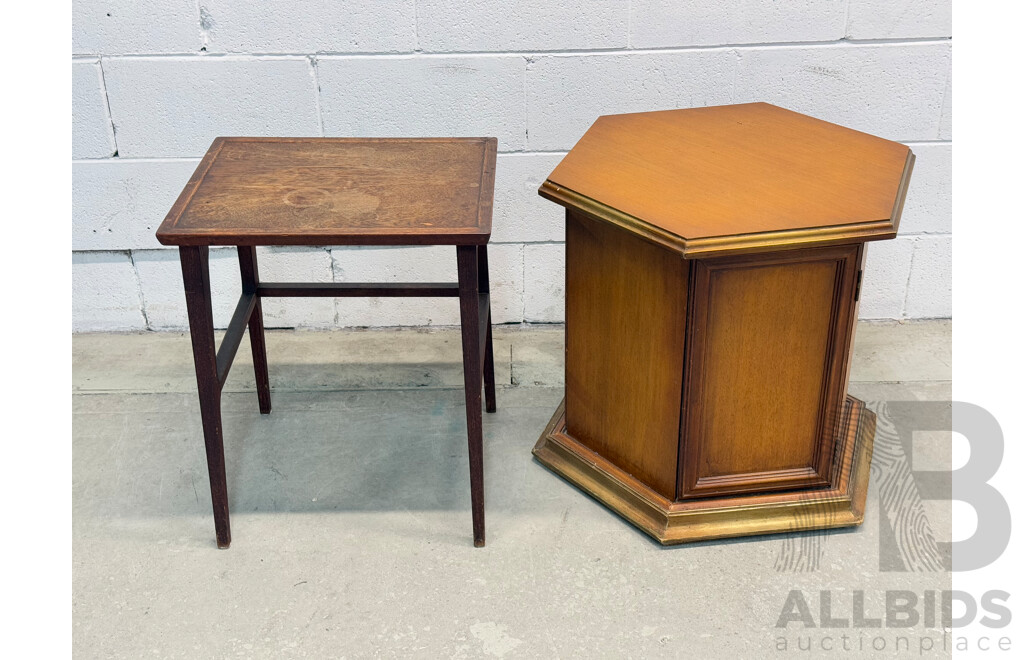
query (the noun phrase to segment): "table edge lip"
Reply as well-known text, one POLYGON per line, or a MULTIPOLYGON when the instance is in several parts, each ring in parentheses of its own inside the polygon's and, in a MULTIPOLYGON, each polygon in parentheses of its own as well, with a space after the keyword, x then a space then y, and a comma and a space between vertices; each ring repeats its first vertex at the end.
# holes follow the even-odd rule
POLYGON ((157 233, 157 239, 161 245, 172 247, 197 246, 305 246, 315 247, 338 246, 406 246, 443 245, 483 245, 489 242, 491 232, 465 232, 449 231, 442 233, 405 234, 364 232, 348 234, 326 233, 321 235, 313 234, 264 233, 226 234, 208 230, 205 234, 195 231, 176 233, 157 233))
POLYGON ((401 238, 416 237, 406 242, 378 242, 382 245, 407 244, 411 245, 460 243, 475 244, 486 243, 490 237, 498 139, 493 137, 269 137, 219 136, 214 139, 190 178, 186 183, 155 233, 158 242, 164 245, 315 245, 375 244, 371 242, 352 243, 353 240, 373 241, 379 235, 392 236, 388 232, 390 228, 380 228, 379 232, 366 228, 357 228, 351 234, 334 230, 297 234, 281 231, 234 233, 223 233, 222 240, 210 241, 206 235, 225 231, 217 228, 182 229, 176 226, 226 142, 255 142, 276 143, 299 142, 333 142, 370 143, 391 142, 450 143, 455 142, 482 143, 476 219, 477 227, 447 228, 442 232, 416 231, 401 238), (462 237, 483 237, 484 241, 460 240, 462 237), (338 243, 320 242, 320 237, 337 239, 338 243))
POLYGON ((407 136, 383 137, 331 136, 217 136, 213 142, 219 141, 230 142, 264 142, 269 143, 308 142, 312 143, 321 142, 412 142, 437 143, 466 142, 498 142, 496 137, 475 136, 461 137, 423 137, 407 136))
POLYGON ((652 223, 610 206, 549 179, 545 180, 538 189, 539 195, 569 209, 579 211, 597 219, 617 225, 641 237, 680 253, 685 259, 746 252, 775 250, 831 244, 886 240, 896 237, 909 185, 910 177, 916 158, 912 150, 908 147, 904 167, 894 200, 890 217, 856 222, 694 238, 686 238, 652 223))

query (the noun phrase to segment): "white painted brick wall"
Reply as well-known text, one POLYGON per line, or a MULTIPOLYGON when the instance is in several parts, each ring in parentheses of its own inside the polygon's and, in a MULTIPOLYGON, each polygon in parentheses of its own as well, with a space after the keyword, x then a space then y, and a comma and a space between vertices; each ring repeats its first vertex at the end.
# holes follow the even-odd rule
POLYGON ((552 2, 548 0, 518 0, 514 2, 466 2, 462 0, 417 0, 420 49, 428 52, 463 51, 539 51, 577 49, 623 48, 627 46, 629 16, 628 3, 621 0, 592 0, 585 2, 552 2))
POLYGON ((524 149, 526 128, 523 98, 524 59, 519 56, 498 56, 322 57, 317 59, 324 130, 327 136, 423 137, 434 136, 493 136, 498 138, 500 151, 519 151, 524 149))
POLYGON ((915 240, 913 237, 898 236, 895 240, 868 243, 860 300, 860 317, 866 319, 903 319, 915 240))
POLYGON ((537 193, 539 187, 563 157, 564 153, 548 154, 511 153, 499 155, 497 159, 492 224, 492 242, 509 243, 563 242, 565 233, 563 208, 540 197, 537 193))
POLYGON ((926 233, 951 234, 952 230, 952 144, 910 143, 916 157, 911 185, 908 191, 900 226, 900 233, 904 235, 926 233))
POLYGON ((524 283, 524 320, 528 322, 540 322, 545 323, 564 322, 564 309, 565 255, 564 245, 559 244, 526 245, 524 255, 524 266, 525 270, 524 283))
POLYGON ((951 52, 949 43, 922 43, 751 48, 740 51, 735 102, 763 100, 892 140, 936 140, 941 120, 942 106, 951 52))
POLYGON ((72 4, 72 49, 75 54, 114 55, 138 53, 194 53, 202 46, 201 34, 195 0, 75 0, 72 4))
POLYGON ((305 57, 239 59, 234 57, 112 58, 104 64, 107 94, 120 156, 128 158, 145 157, 201 157, 217 135, 315 136, 320 134, 316 88, 312 63, 305 57))
POLYGON ((526 87, 530 149, 566 151, 572 147, 599 115, 731 103, 733 98, 733 82, 736 76, 737 60, 735 53, 728 50, 698 50, 672 53, 658 52, 538 56, 528 65, 526 87))
POLYGON ((847 35, 854 39, 883 39, 933 37, 938 35, 950 36, 952 28, 951 2, 931 0, 850 0, 847 28, 847 35))
POLYGON ((76 251, 134 249, 158 249, 162 247, 155 238, 155 231, 199 163, 199 159, 147 160, 118 159, 76 161, 72 166, 72 249, 76 251))
POLYGON ((106 99, 103 87, 103 76, 99 61, 72 61, 72 158, 104 158, 112 156, 116 150, 111 122, 107 112, 106 99))
MULTIPOLYGON (((927 0, 745 0, 729 4, 707 0, 597 0, 590 2, 407 0, 273 0, 75 0, 72 33, 73 321, 74 330, 183 329, 187 324, 177 251, 158 245, 152 233, 216 135, 494 136, 500 139, 490 260, 495 322, 561 322, 564 318, 564 230, 562 209, 536 195, 537 187, 595 118, 602 114, 763 100, 909 144, 919 157, 897 240, 871 244, 861 306, 863 318, 922 318, 951 316, 951 2, 927 0)), ((324 281, 453 279, 456 273, 453 248, 387 249, 337 247, 260 250, 264 278, 324 281)), ((286 327, 455 324, 459 313, 453 300, 266 300, 267 325, 286 327)), ((234 249, 211 250, 216 323, 226 325, 240 289, 234 249)))
POLYGON ((201 0, 202 15, 201 26, 207 39, 208 52, 250 53, 409 52, 416 47, 416 10, 414 0, 348 0, 344 1, 306 0, 277 0, 270 2, 255 2, 240 0, 201 0))
POLYGON ((944 316, 952 303, 952 238, 949 234, 940 236, 920 236, 915 241, 913 259, 908 285, 907 301, 904 315, 911 317, 931 317, 944 316))
POLYGON ((844 37, 846 18, 846 2, 839 0, 787 0, 783 2, 766 2, 762 0, 745 0, 729 2, 718 0, 633 0, 633 26, 630 44, 635 48, 783 42, 832 41, 844 37))
POLYGON ((938 135, 938 140, 948 141, 952 141, 952 59, 951 57, 947 72, 946 85, 944 92, 943 105, 941 114, 940 127, 938 135))
POLYGON ((131 261, 131 257, 124 252, 90 252, 72 253, 72 306, 73 328, 78 329, 135 330, 145 328, 139 289, 136 273, 131 261))

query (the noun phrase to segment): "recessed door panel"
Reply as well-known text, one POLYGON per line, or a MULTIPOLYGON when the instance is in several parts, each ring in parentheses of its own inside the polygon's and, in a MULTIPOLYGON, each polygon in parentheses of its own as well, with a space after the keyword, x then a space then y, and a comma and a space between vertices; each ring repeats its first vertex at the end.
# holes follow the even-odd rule
POLYGON ((703 260, 694 263, 687 387, 680 496, 692 497, 829 485, 831 477, 831 459, 838 411, 842 403, 843 356, 846 352, 855 283, 857 246, 803 250, 780 254, 703 260))

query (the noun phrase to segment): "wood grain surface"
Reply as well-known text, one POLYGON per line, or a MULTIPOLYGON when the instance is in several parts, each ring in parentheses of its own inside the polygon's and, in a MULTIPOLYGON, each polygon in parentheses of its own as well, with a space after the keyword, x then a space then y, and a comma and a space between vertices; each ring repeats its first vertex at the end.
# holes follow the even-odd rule
POLYGON ((915 158, 905 146, 763 103, 600 117, 542 185, 538 193, 566 207, 566 398, 533 451, 537 459, 664 543, 860 524, 863 518, 874 431, 874 415, 845 393, 866 241, 895 237, 915 158))
POLYGON ((484 244, 489 239, 497 142, 495 138, 218 138, 213 144, 157 232, 157 239, 168 245, 471 244, 484 244))
POLYGON ((845 364, 849 354, 850 312, 853 306, 860 247, 854 246, 787 251, 782 253, 695 261, 692 288, 686 406, 684 413, 681 498, 828 485, 832 478, 832 448, 844 395, 845 364))
POLYGON ((566 220, 566 286, 569 293, 566 303, 566 405, 569 433, 577 440, 651 486, 666 497, 675 497, 688 267, 678 254, 634 236, 618 227, 569 211, 566 220))
POLYGON ((883 239, 895 236, 913 158, 907 146, 764 103, 601 116, 549 176, 540 193, 567 206, 595 206, 588 211, 690 254, 783 248, 789 245, 883 239))

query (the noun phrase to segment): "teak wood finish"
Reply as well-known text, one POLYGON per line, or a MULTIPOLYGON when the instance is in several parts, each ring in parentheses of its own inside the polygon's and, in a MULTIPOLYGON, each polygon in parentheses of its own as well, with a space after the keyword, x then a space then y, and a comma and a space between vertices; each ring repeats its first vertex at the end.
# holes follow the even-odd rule
POLYGON ((575 208, 691 257, 895 238, 914 157, 909 147, 764 103, 616 115, 600 117, 543 183, 539 194, 570 208, 575 208))
POLYGON ((460 303, 474 546, 485 545, 482 411, 496 411, 488 268, 486 246, 490 233, 497 140, 493 138, 407 139, 295 138, 221 138, 216 138, 156 234, 161 243, 179 246, 202 418, 218 548, 228 548, 231 540, 221 414, 221 392, 246 329, 250 335, 260 413, 271 413, 271 396, 261 302, 263 297, 459 297, 460 303), (455 245, 458 278, 456 283, 276 283, 260 281, 255 245, 354 245, 455 245), (210 245, 237 245, 243 291, 219 348, 215 343, 209 265, 210 245))
POLYGON ((574 294, 566 299, 566 404, 569 433, 585 446, 615 462, 668 498, 675 495, 678 448, 678 414, 682 391, 683 320, 686 310, 687 270, 682 260, 653 244, 571 210, 566 213, 567 249, 566 289, 574 294))
POLYGON ((839 405, 845 393, 843 377, 850 346, 851 318, 859 261, 856 245, 693 261, 694 280, 691 310, 688 371, 689 395, 683 433, 687 438, 680 479, 679 498, 829 485, 832 476, 833 442, 838 430, 839 405))
POLYGON ((566 207, 566 398, 533 450, 538 459, 664 543, 859 524, 862 520, 874 430, 874 414, 846 393, 866 241, 892 238, 896 232, 915 156, 907 147, 763 103, 600 117, 543 183, 538 193, 566 207))

